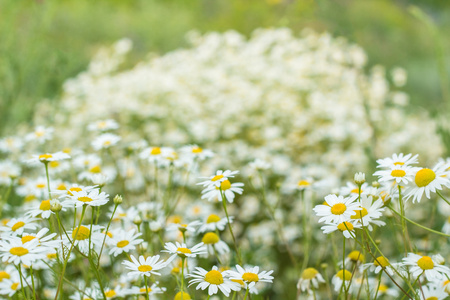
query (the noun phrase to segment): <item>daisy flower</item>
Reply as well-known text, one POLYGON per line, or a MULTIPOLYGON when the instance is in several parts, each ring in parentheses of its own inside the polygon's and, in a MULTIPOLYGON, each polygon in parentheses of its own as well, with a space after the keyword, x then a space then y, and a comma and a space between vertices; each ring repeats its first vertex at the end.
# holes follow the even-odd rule
POLYGON ((167 250, 163 250, 160 252, 167 252, 171 254, 172 254, 171 260, 175 258, 177 255, 182 258, 191 257, 195 257, 198 255, 203 254, 207 254, 207 250, 203 242, 196 245, 189 249, 185 243, 181 244, 177 242, 173 243, 169 242, 167 243, 166 243, 164 247, 167 250))
MULTIPOLYGON (((212 214, 207 217, 207 218, 204 224, 199 228, 199 232, 216 231, 216 230, 223 231, 228 223, 228 222, 227 218, 223 218, 221 219, 218 215, 212 214)), ((232 223, 233 218, 234 217, 230 216, 230 222, 232 223)))
POLYGON ((1 281, 0 284, 0 295, 6 295, 10 297, 12 297, 15 293, 20 291, 22 287, 21 282, 23 282, 25 288, 31 281, 31 277, 24 278, 20 279, 20 275, 18 274, 12 277, 1 281))
POLYGON ((105 120, 101 120, 91 123, 87 126, 87 129, 90 131, 103 131, 114 130, 119 128, 119 124, 114 120, 112 119, 109 119, 105 120))
POLYGON ((342 269, 335 274, 332 279, 332 284, 334 285, 334 289, 337 293, 341 288, 342 285, 345 281, 345 287, 348 287, 348 285, 352 276, 352 274, 350 271, 342 269))
POLYGON ((131 270, 128 274, 129 277, 138 276, 145 276, 150 277, 152 274, 157 275, 161 275, 159 272, 154 272, 166 267, 170 263, 171 259, 170 257, 167 261, 159 261, 160 257, 159 255, 154 256, 145 258, 144 256, 140 255, 138 260, 132 255, 130 255, 131 261, 126 261, 126 260, 121 263, 125 265, 126 269, 131 270))
POLYGON ((435 260, 431 257, 427 256, 423 256, 416 254, 412 253, 408 253, 408 256, 405 258, 403 258, 403 265, 409 266, 409 271, 413 276, 417 278, 422 274, 424 274, 428 281, 438 280, 442 279, 446 276, 450 276, 450 270, 447 266, 441 265, 435 260))
POLYGON ((70 242, 67 237, 63 235, 63 240, 64 244, 70 246, 73 241, 80 251, 85 254, 89 253, 89 236, 91 236, 90 242, 92 250, 95 247, 99 247, 102 245, 104 236, 101 232, 102 226, 96 225, 92 225, 92 233, 89 225, 82 225, 79 227, 77 227, 72 230, 67 232, 71 239, 70 242))
POLYGON ((207 232, 202 238, 202 242, 206 245, 207 245, 209 255, 214 255, 215 253, 214 249, 215 250, 221 255, 229 252, 231 250, 230 249, 226 243, 220 240, 219 236, 215 233, 211 232, 207 232))
POLYGON ((359 210, 355 210, 355 214, 349 218, 356 223, 354 224, 360 224, 367 227, 371 232, 373 229, 372 224, 379 226, 384 226, 385 222, 378 220, 383 214, 384 209, 385 211, 384 204, 382 199, 378 199, 372 203, 372 198, 362 194, 359 204, 360 204, 359 210))
POLYGON ((50 218, 51 215, 55 213, 50 210, 51 206, 51 200, 49 199, 47 200, 43 200, 38 206, 37 204, 35 208, 33 208, 24 214, 29 216, 34 217, 40 216, 41 218, 46 219, 50 218))
POLYGON ((7 265, 4 269, 0 270, 0 282, 1 282, 5 279, 9 279, 14 276, 18 276, 19 274, 16 268, 12 265, 7 265))
POLYGON ((101 194, 99 189, 95 189, 88 191, 84 190, 77 192, 76 191, 70 192, 73 194, 68 196, 67 200, 64 202, 68 205, 75 205, 76 208, 80 207, 84 205, 93 206, 100 206, 105 204, 108 203, 109 199, 109 195, 103 192, 101 192, 101 194))
POLYGON ((415 172, 417 168, 412 167, 405 165, 397 165, 399 166, 394 166, 388 169, 376 171, 373 175, 379 177, 378 181, 381 183, 384 182, 396 182, 396 184, 402 184, 406 185, 410 182, 412 182, 415 172))
POLYGON ((421 300, 442 300, 447 299, 448 295, 444 288, 441 286, 431 283, 426 284, 428 285, 423 285, 420 290, 415 291, 417 295, 419 295, 421 300))
POLYGON ((355 196, 349 197, 338 196, 331 194, 325 197, 325 205, 318 205, 313 209, 316 213, 317 216, 323 217, 319 219, 319 222, 332 223, 336 223, 338 224, 349 220, 351 216, 356 214, 354 210, 359 210, 359 204, 355 202, 356 198, 355 196))
POLYGON ((394 273, 393 265, 390 263, 388 259, 382 256, 380 256, 376 258, 373 263, 369 263, 362 265, 362 269, 369 269, 376 274, 383 270, 387 273, 392 276, 394 273))
POLYGON ((235 183, 232 183, 227 179, 220 183, 220 187, 213 185, 207 187, 202 191, 202 195, 201 199, 207 199, 208 201, 215 200, 222 201, 222 194, 229 203, 233 203, 236 194, 242 194, 243 190, 241 187, 245 185, 239 182, 235 183))
POLYGON ((72 300, 86 300, 101 299, 104 297, 99 289, 90 288, 86 288, 84 292, 76 291, 69 297, 72 300))
POLYGON ((210 150, 206 149, 204 149, 196 145, 189 145, 182 147, 180 150, 180 152, 191 157, 195 159, 198 159, 202 161, 208 158, 214 157, 214 153, 210 150))
POLYGON ((108 245, 112 247, 109 253, 110 255, 113 254, 116 258, 120 254, 124 252, 128 253, 132 250, 136 249, 136 245, 140 244, 145 240, 141 239, 137 239, 143 234, 139 233, 135 233, 135 229, 133 229, 126 231, 122 229, 118 229, 112 233, 112 238, 108 239, 108 245))
POLYGON ((201 185, 205 187, 209 187, 214 186, 218 188, 221 186, 221 183, 229 178, 233 178, 235 175, 239 173, 239 171, 235 171, 227 170, 226 171, 218 170, 215 175, 207 177, 199 177, 203 179, 209 179, 204 181, 197 183, 197 185, 201 185))
MULTIPOLYGON (((363 263, 365 259, 364 255, 359 251, 358 250, 354 250, 349 253, 346 258, 345 261, 346 264, 351 263, 357 263, 355 264, 363 263)), ((342 266, 342 261, 338 264, 342 266)))
POLYGON ((400 166, 407 166, 418 163, 418 156, 417 154, 413 156, 410 154, 405 155, 402 153, 398 154, 393 154, 392 157, 388 157, 383 159, 379 159, 376 161, 378 165, 377 168, 390 168, 400 166))
POLYGON ((29 266, 34 262, 41 259, 46 255, 42 253, 48 250, 44 247, 37 247, 39 243, 39 239, 34 239, 28 242, 24 243, 22 242, 21 238, 15 237, 17 238, 12 238, 0 240, 0 257, 2 257, 2 261, 10 263, 17 265, 22 264, 29 266))
MULTIPOLYGON (((144 295, 147 293, 149 296, 157 294, 161 294, 165 292, 167 288, 161 288, 157 285, 160 283, 156 281, 156 282, 146 289, 146 287, 145 286, 141 287, 133 286, 130 288, 126 290, 127 295, 144 295)), ((186 297, 182 299, 184 300, 188 300, 188 298, 186 297)))
POLYGON ((140 158, 149 161, 150 163, 157 164, 161 163, 164 158, 170 156, 174 151, 172 148, 168 147, 157 147, 153 146, 155 147, 149 147, 143 150, 140 154, 140 158))
POLYGON ((409 188, 406 194, 406 199, 413 197, 413 202, 417 201, 418 203, 422 199, 424 192, 426 197, 426 198, 430 199, 431 195, 430 194, 442 189, 442 186, 450 187, 450 181, 448 177, 448 173, 447 169, 450 167, 450 163, 445 163, 443 160, 434 166, 433 169, 425 168, 418 169, 414 176, 414 180, 415 186, 409 188))
POLYGON ((37 224, 33 223, 38 219, 27 217, 19 218, 14 218, 8 221, 5 225, 0 227, 0 231, 6 232, 13 235, 17 236, 18 235, 22 235, 25 229, 34 230, 37 228, 37 224))
POLYGON ((38 247, 42 247, 47 248, 47 252, 53 252, 55 248, 61 247, 61 240, 54 240, 53 238, 57 235, 56 233, 52 233, 46 236, 45 235, 49 232, 49 228, 42 228, 38 233, 24 234, 22 235, 21 240, 23 244, 27 243, 37 238, 38 242, 37 248, 38 247))
POLYGON ((236 271, 231 270, 227 271, 228 277, 232 280, 242 280, 246 284, 247 288, 251 289, 259 282, 263 282, 272 283, 274 277, 272 276, 273 270, 269 271, 263 271, 259 272, 259 266, 255 266, 253 267, 247 266, 244 268, 239 265, 236 265, 236 271))
POLYGON ((39 163, 37 162, 48 163, 54 161, 58 161, 72 158, 68 154, 61 151, 54 153, 48 153, 37 155, 32 155, 32 158, 27 161, 29 163, 39 163))
POLYGON ((183 233, 187 231, 192 232, 190 233, 195 233, 196 229, 201 223, 201 222, 197 220, 187 224, 175 223, 169 225, 166 230, 169 231, 179 230, 179 231, 183 233))
POLYGON ((208 271, 200 267, 196 267, 196 269, 192 274, 188 274, 187 277, 194 278, 189 282, 189 286, 193 285, 198 283, 196 290, 200 289, 204 290, 208 288, 208 295, 210 296, 218 293, 219 289, 227 298, 231 291, 239 291, 240 287, 238 283, 232 281, 226 277, 228 271, 220 272, 216 266, 213 266, 212 270, 208 271))
MULTIPOLYGON (((340 188, 339 190, 339 194, 343 196, 358 196, 359 194, 359 186, 352 182, 347 182, 346 186, 340 188)), ((368 183, 363 183, 361 186, 361 194, 366 194, 368 189, 370 190, 369 187, 368 183)))
POLYGON ((0 139, 0 151, 6 153, 15 153, 22 149, 23 145, 23 142, 21 138, 13 136, 11 136, 0 139))
POLYGON ((261 159, 255 159, 255 160, 249 163, 249 167, 254 170, 256 171, 260 171, 267 170, 271 167, 271 164, 261 159))
POLYGON ((121 139, 121 137, 117 135, 109 133, 104 133, 92 141, 91 145, 93 149, 97 151, 103 149, 107 149, 117 144, 121 139))
POLYGON ((303 292, 307 291, 309 294, 311 291, 311 285, 312 285, 314 289, 318 289, 319 285, 319 283, 325 283, 325 281, 321 274, 314 268, 305 268, 307 269, 303 270, 302 274, 297 284, 297 289, 302 291, 303 292))
POLYGON ((11 184, 13 180, 19 176, 21 171, 19 167, 12 162, 8 160, 4 161, 0 161, 0 168, 1 172, 0 173, 0 185, 4 185, 7 186, 11 184))
POLYGON ((29 142, 32 141, 36 141, 41 144, 45 143, 44 142, 52 139, 54 129, 51 127, 37 126, 34 130, 34 131, 30 133, 25 136, 25 140, 29 142))
POLYGON ((359 224, 346 221, 338 224, 331 223, 327 223, 324 227, 323 225, 321 228, 325 234, 328 234, 337 230, 338 230, 342 232, 345 238, 355 238, 356 234, 355 233, 354 228, 361 228, 361 225, 359 224))

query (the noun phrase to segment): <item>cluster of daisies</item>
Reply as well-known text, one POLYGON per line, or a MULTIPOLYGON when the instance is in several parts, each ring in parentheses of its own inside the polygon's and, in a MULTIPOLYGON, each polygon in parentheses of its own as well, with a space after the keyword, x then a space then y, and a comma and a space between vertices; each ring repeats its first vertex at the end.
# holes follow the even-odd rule
MULTIPOLYGON (((436 240, 441 236, 450 237, 446 232, 433 230, 410 219, 409 208, 425 198, 435 207, 450 204, 443 194, 443 188, 450 188, 450 160, 441 160, 432 168, 417 167, 418 155, 395 154, 391 157, 377 160, 379 170, 372 175, 378 179, 370 185, 365 182, 365 174, 356 172, 353 183, 349 183, 334 194, 326 195, 323 204, 315 206, 313 210, 319 218, 319 223, 325 223, 321 228, 324 233, 341 232, 343 248, 342 254, 344 259, 336 264, 336 272, 332 279, 334 290, 339 296, 344 295, 375 297, 386 295, 416 299, 446 299, 450 293, 450 268, 445 265, 445 259, 440 253, 432 254, 420 251, 408 231, 409 227, 430 232, 436 240), (403 245, 399 250, 403 257, 397 262, 390 261, 387 256, 399 256, 392 249, 393 242, 386 244, 376 239, 377 227, 386 226, 386 222, 382 221, 388 216, 397 216, 397 227, 391 227, 394 239, 400 238, 403 245), (347 255, 349 243, 353 250, 347 255)), ((299 290, 315 297, 321 283, 326 283, 323 277, 316 268, 308 268, 303 271, 297 286, 299 290)), ((436 210, 428 217, 433 219, 436 210)), ((449 254, 442 248, 444 255, 449 254)))

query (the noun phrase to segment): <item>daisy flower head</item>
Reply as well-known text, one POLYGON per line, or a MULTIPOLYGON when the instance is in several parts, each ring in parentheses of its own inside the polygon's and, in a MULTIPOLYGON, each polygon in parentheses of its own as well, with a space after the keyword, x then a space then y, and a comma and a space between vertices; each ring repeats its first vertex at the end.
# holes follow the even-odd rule
POLYGON ((414 175, 417 168, 406 165, 398 165, 387 169, 381 170, 376 171, 373 175, 379 177, 378 181, 381 183, 384 182, 394 182, 397 184, 401 184, 406 185, 413 180, 414 175))
POLYGON ((46 255, 42 253, 48 250, 44 247, 37 247, 39 243, 39 239, 34 239, 28 242, 23 243, 21 238, 17 237, 12 237, 6 240, 4 239, 0 241, 0 256, 3 262, 11 263, 16 265, 23 264, 28 266, 32 265, 36 261, 41 259, 46 255))
POLYGON ((135 229, 133 229, 126 231, 122 229, 119 229, 112 232, 112 238, 108 239, 108 244, 111 248, 109 255, 113 254, 116 257, 123 252, 127 253, 135 249, 137 245, 141 244, 144 240, 138 238, 143 234, 139 233, 135 233, 135 229))
POLYGON ((37 228, 37 224, 33 222, 37 220, 36 218, 32 218, 28 216, 24 216, 26 217, 18 218, 14 218, 8 221, 5 225, 6 226, 0 226, 0 231, 6 232, 11 235, 15 236, 23 234, 24 230, 28 229, 30 230, 34 230, 37 228))
POLYGON ((117 135, 110 133, 104 133, 99 136, 92 141, 91 146, 92 146, 94 150, 98 151, 102 149, 107 149, 117 144, 121 139, 121 137, 117 135))
POLYGON ((257 171, 261 171, 268 170, 271 166, 272 165, 268 162, 264 160, 258 158, 253 161, 249 163, 249 167, 254 170, 257 171))
POLYGON ((73 194, 68 196, 68 199, 64 203, 68 205, 73 205, 78 208, 84 205, 91 206, 100 206, 108 203, 109 199, 109 195, 104 192, 100 192, 100 189, 96 188, 88 191, 86 190, 82 190, 78 192, 75 191, 71 192, 73 194))
POLYGON ((229 178, 233 178, 235 175, 239 173, 239 171, 234 171, 228 170, 222 171, 224 170, 218 170, 215 175, 214 175, 207 177, 199 177, 203 179, 207 179, 207 180, 197 183, 197 185, 201 185, 205 187, 209 187, 214 186, 218 188, 220 188, 222 182, 229 179, 229 178))
POLYGON ((167 252, 171 254, 172 254, 171 260, 178 256, 181 258, 192 258, 197 256, 198 255, 203 254, 207 254, 207 248, 205 247, 203 242, 200 243, 190 248, 184 243, 179 244, 181 243, 176 242, 174 243, 169 242, 164 245, 165 250, 160 251, 163 252, 167 252))
POLYGON ((59 161, 72 158, 68 154, 61 151, 54 153, 46 153, 38 155, 32 155, 32 158, 27 161, 27 162, 32 164, 41 162, 42 163, 47 163, 57 161, 59 161))
POLYGON ((337 293, 341 288, 345 281, 345 287, 348 287, 348 285, 352 276, 352 274, 350 271, 343 269, 342 269, 339 271, 334 275, 332 279, 332 283, 334 287, 334 289, 337 293))
POLYGON ((39 216, 44 219, 46 219, 50 218, 51 215, 55 213, 50 210, 51 206, 51 201, 49 198, 48 200, 44 200, 39 203, 33 208, 27 212, 26 213, 25 215, 30 215, 31 217, 35 217, 39 216))
POLYGON ((303 270, 302 274, 297 284, 297 289, 302 291, 303 292, 307 291, 306 292, 310 293, 311 291, 311 285, 312 285, 314 289, 318 289, 320 283, 325 283, 325 281, 321 274, 319 273, 317 269, 313 268, 305 268, 307 269, 303 270))
POLYGON ((326 223, 326 225, 321 227, 321 228, 325 234, 329 234, 330 233, 338 230, 343 233, 344 237, 347 238, 355 238, 356 236, 354 228, 361 228, 361 225, 354 222, 345 221, 343 222, 338 224, 332 223, 326 223))
POLYGON ((109 119, 105 120, 101 120, 91 123, 87 126, 87 129, 90 131, 102 131, 115 130, 119 128, 119 124, 114 120, 112 119, 109 119))
POLYGON ((361 195, 366 194, 367 194, 368 190, 370 190, 369 187, 368 183, 363 183, 360 187, 353 182, 347 182, 346 186, 341 187, 339 190, 339 194, 343 196, 352 196, 357 197, 361 192, 361 195))
MULTIPOLYGON (((161 294, 165 292, 167 288, 162 288, 158 286, 159 282, 157 281, 147 288, 145 286, 141 287, 133 286, 129 289, 126 290, 126 294, 129 295, 143 295, 148 294, 150 297, 150 295, 161 294)), ((188 298, 184 298, 184 300, 188 300, 188 298)))
POLYGON ((408 267, 410 272, 412 276, 416 278, 423 274, 424 274, 428 281, 440 280, 446 277, 446 276, 450 276, 450 269, 446 266, 439 264, 433 257, 427 256, 423 256, 416 254, 412 253, 408 253, 407 257, 403 259, 403 265, 408 267))
POLYGON ((355 214, 349 218, 356 223, 367 227, 371 232, 373 229, 372 224, 378 226, 384 226, 385 222, 378 220, 383 214, 385 209, 383 200, 379 198, 375 201, 372 202, 372 198, 362 194, 359 204, 360 204, 359 210, 355 210, 355 214))
MULTIPOLYGON (((205 221, 201 226, 199 229, 199 233, 200 232, 217 231, 215 230, 223 231, 225 228, 228 222, 227 218, 220 218, 218 215, 214 214, 210 214, 205 221)), ((230 216, 230 223, 232 223, 233 218, 234 217, 230 216)))
POLYGON ((31 281, 31 277, 23 278, 21 279, 19 274, 17 274, 13 276, 0 282, 0 295, 5 295, 11 298, 11 297, 22 289, 22 282, 24 286, 28 286, 31 281))
POLYGON ((221 272, 218 270, 217 266, 213 266, 213 268, 209 271, 199 267, 196 267, 192 274, 188 274, 187 277, 194 278, 189 281, 189 286, 194 284, 198 284, 196 288, 197 290, 200 289, 204 290, 208 288, 208 295, 210 296, 218 293, 219 289, 227 298, 231 291, 239 291, 240 287, 239 283, 234 282, 227 278, 227 271, 221 272))
POLYGON ((388 157, 383 159, 379 159, 376 161, 378 165, 377 168, 389 168, 387 169, 394 168, 400 166, 408 166, 419 163, 418 162, 418 154, 414 155, 414 157, 411 153, 406 155, 402 153, 398 154, 393 154, 392 157, 388 157))
POLYGON ((220 239, 220 238, 216 233, 212 232, 208 232, 202 237, 202 241, 207 247, 208 251, 210 255, 214 255, 216 250, 220 255, 222 255, 229 252, 230 250, 227 244, 221 240, 220 239))
POLYGON ((202 161, 208 158, 214 157, 214 153, 210 150, 206 149, 204 149, 196 145, 188 145, 183 147, 180 150, 181 153, 190 157, 194 159, 198 159, 198 160, 202 161))
POLYGON ((25 136, 25 140, 28 142, 32 141, 36 141, 40 144, 42 144, 46 141, 51 140, 53 136, 54 129, 51 127, 37 126, 34 130, 33 132, 29 133, 25 136))
POLYGON ((102 244, 104 236, 101 232, 103 227, 98 225, 92 225, 92 229, 90 225, 83 226, 85 225, 80 225, 79 227, 75 227, 72 231, 68 231, 67 233, 71 240, 71 241, 66 237, 68 236, 63 236, 63 240, 64 244, 70 246, 72 242, 77 246, 80 251, 85 254, 89 253, 89 244, 91 247, 91 249, 95 247, 100 247, 102 244))
POLYGON ((171 257, 166 261, 161 260, 159 255, 152 256, 146 258, 142 255, 137 259, 132 255, 130 255, 131 261, 126 260, 122 262, 129 271, 128 274, 129 277, 141 276, 145 276, 150 277, 152 274, 157 275, 162 275, 159 273, 155 271, 165 268, 171 261, 171 257))
POLYGON ((174 151, 172 148, 168 147, 164 147, 152 146, 154 147, 149 147, 143 150, 140 154, 140 158, 149 162, 153 164, 155 164, 160 165, 158 164, 164 163, 163 162, 165 158, 171 156, 174 151))
POLYGON ((386 257, 380 256, 373 261, 373 263, 369 263, 362 265, 362 269, 368 269, 376 274, 383 270, 387 273, 392 276, 394 273, 394 267, 389 261, 386 257))
POLYGON ((450 180, 447 175, 449 174, 447 170, 450 166, 450 163, 442 161, 436 164, 433 169, 425 168, 417 168, 414 177, 414 186, 409 188, 406 194, 406 199, 413 198, 413 203, 417 201, 418 203, 422 199, 424 192, 426 197, 426 198, 430 199, 432 193, 434 193, 438 190, 442 190, 442 186, 450 187, 450 180))
POLYGON ((356 214, 355 210, 360 210, 359 205, 356 201, 355 203, 356 198, 355 196, 345 197, 341 196, 337 196, 333 194, 325 196, 325 204, 315 206, 313 210, 314 210, 317 216, 320 216, 319 222, 332 223, 340 224, 341 223, 350 220, 350 217, 356 214))
POLYGON ((241 187, 245 185, 239 182, 235 183, 232 183, 227 179, 220 183, 219 187, 212 185, 207 187, 202 191, 202 195, 201 199, 206 199, 209 201, 216 200, 221 201, 225 199, 230 203, 234 203, 235 194, 242 194, 243 190, 241 187))
POLYGON ((47 248, 47 249, 46 253, 50 252, 54 252, 54 249, 61 247, 61 241, 59 240, 54 240, 53 238, 57 235, 56 233, 52 233, 46 236, 45 235, 49 232, 49 228, 42 228, 38 233, 24 234, 22 235, 21 240, 23 244, 27 243, 36 239, 38 240, 38 244, 37 247, 43 247, 47 248))
POLYGON ((442 300, 447 299, 448 295, 448 294, 445 290, 445 288, 437 284, 431 283, 426 284, 428 285, 423 285, 420 290, 416 291, 417 295, 419 295, 421 300, 442 300))
POLYGON ((197 227, 201 225, 201 222, 197 220, 187 224, 181 223, 174 223, 170 224, 167 228, 167 231, 171 231, 178 230, 183 233, 184 233, 187 231, 193 233, 195 233, 197 229, 197 227))
POLYGON ((295 189, 302 191, 308 189, 312 188, 314 185, 314 180, 310 177, 307 178, 299 179, 295 185, 295 189))
POLYGON ((263 282, 272 283, 274 278, 271 274, 273 273, 273 270, 269 271, 263 271, 259 272, 259 266, 249 267, 251 266, 241 267, 240 265, 236 265, 236 271, 231 270, 227 271, 228 277, 232 280, 243 281, 249 289, 253 288, 258 282, 263 282))

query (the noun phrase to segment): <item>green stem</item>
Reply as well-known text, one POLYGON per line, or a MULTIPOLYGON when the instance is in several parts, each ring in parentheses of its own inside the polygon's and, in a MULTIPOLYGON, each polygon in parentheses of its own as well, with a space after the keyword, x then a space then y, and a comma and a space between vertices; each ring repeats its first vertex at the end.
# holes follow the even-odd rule
POLYGON ((247 286, 246 292, 244 298, 244 300, 246 300, 249 292, 249 288, 247 286))
POLYGON ((183 300, 184 290, 184 272, 185 258, 182 258, 182 262, 181 279, 181 300, 183 300))
POLYGON ((100 260, 105 243, 107 234, 113 218, 115 213, 118 206, 118 204, 116 204, 112 213, 111 217, 109 221, 105 232, 104 237, 101 248, 101 250, 98 257, 97 265, 101 264, 100 263, 100 260))
POLYGON ((21 264, 19 263, 18 269, 20 278, 21 288, 22 293, 24 297, 24 299, 27 299, 24 288, 23 281, 22 277, 23 277, 21 269, 21 264))
POLYGON ((231 222, 227 211, 226 202, 227 201, 225 197, 221 188, 219 188, 220 190, 220 195, 221 193, 223 207, 227 218, 228 226, 229 230, 233 240, 234 245, 238 259, 239 264, 242 264, 242 261, 239 249, 238 249, 235 237, 231 226, 231 222))
POLYGON ((148 284, 147 276, 144 275, 145 283, 146 292, 145 290, 146 298, 148 300, 149 300, 148 284))
POLYGON ((450 205, 450 202, 441 194, 439 190, 436 190, 437 193, 440 197, 442 199, 448 204, 450 205))
POLYGON ((50 201, 51 199, 52 201, 52 198, 50 188, 50 182, 49 175, 48 166, 48 162, 44 162, 46 174, 47 184, 48 192, 50 201))

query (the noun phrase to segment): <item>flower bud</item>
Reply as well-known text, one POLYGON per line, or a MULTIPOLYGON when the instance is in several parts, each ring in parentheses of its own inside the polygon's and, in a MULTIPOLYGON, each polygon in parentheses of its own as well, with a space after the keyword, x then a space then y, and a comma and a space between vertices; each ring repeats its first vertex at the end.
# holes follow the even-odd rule
POLYGON ((372 187, 379 188, 380 187, 380 183, 377 181, 373 181, 372 183, 372 187))
POLYGON ((116 195, 113 200, 114 204, 116 205, 120 205, 123 201, 123 199, 121 195, 116 195))
POLYGON ((362 185, 365 181, 365 173, 359 172, 354 175, 354 182, 358 185, 362 185))
POLYGON ((133 222, 136 226, 140 226, 141 222, 142 224, 142 218, 141 220, 140 215, 139 217, 138 215, 134 217, 133 222))
POLYGON ((62 206, 60 202, 56 199, 50 201, 50 210, 53 212, 58 212, 62 210, 62 206))
POLYGON ((444 265, 445 263, 445 259, 442 255, 438 254, 434 255, 432 255, 432 259, 440 265, 444 265))
POLYGON ((158 232, 162 227, 160 222, 157 221, 153 221, 149 223, 150 230, 154 232, 158 232))

